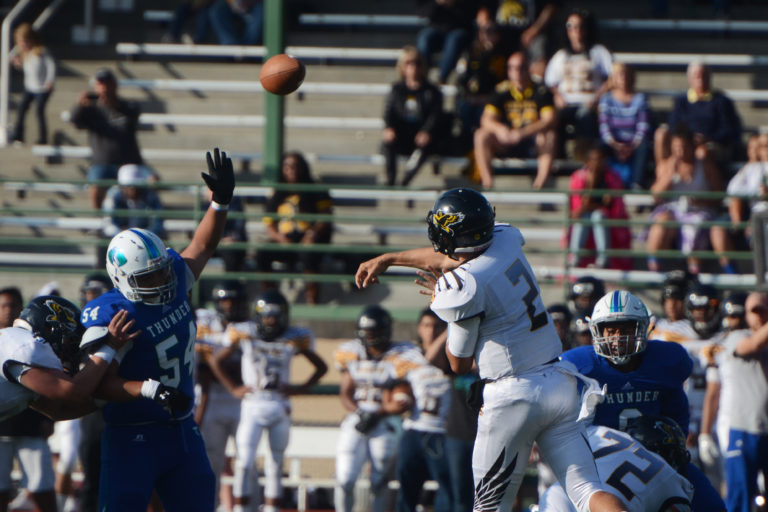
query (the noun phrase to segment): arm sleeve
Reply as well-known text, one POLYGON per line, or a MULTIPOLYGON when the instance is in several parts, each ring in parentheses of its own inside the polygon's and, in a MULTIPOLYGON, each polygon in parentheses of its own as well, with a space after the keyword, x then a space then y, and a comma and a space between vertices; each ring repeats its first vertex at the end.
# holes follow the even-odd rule
POLYGON ((385 127, 392 128, 397 124, 398 117, 397 112, 397 103, 398 99, 397 88, 397 84, 393 84, 391 89, 387 96, 385 104, 384 119, 385 127))
POLYGON ((47 87, 48 85, 52 86, 55 80, 56 76, 56 66, 55 61, 48 51, 46 50, 44 55, 45 67, 46 71, 44 83, 47 87))
POLYGON ((614 139, 610 129, 610 124, 609 122, 610 118, 608 113, 609 107, 609 101, 610 93, 606 94, 599 100, 598 111, 599 131, 602 141, 607 144, 614 142, 614 139))
POLYGON ((435 87, 431 87, 426 90, 425 105, 425 109, 426 117, 422 129, 431 133, 433 133, 440 119, 443 109, 443 100, 442 93, 435 87))
POLYGON ((480 315, 457 322, 452 322, 448 324, 447 346, 450 353, 457 357, 470 357, 474 356, 476 344, 478 337, 480 323, 482 319, 480 315))
POLYGON ((718 118, 716 124, 717 128, 712 135, 713 139, 719 142, 730 142, 736 139, 741 132, 740 125, 740 120, 732 102, 729 98, 719 93, 716 101, 718 101, 717 110, 717 114, 718 118))
POLYGON ((547 87, 550 88, 558 86, 562 79, 562 71, 564 56, 563 50, 560 50, 555 54, 546 67, 544 80, 547 87))
POLYGON ((644 94, 640 94, 640 105, 637 112, 635 130, 635 134, 633 142, 638 145, 648 134, 650 128, 649 117, 649 107, 646 98, 644 94))

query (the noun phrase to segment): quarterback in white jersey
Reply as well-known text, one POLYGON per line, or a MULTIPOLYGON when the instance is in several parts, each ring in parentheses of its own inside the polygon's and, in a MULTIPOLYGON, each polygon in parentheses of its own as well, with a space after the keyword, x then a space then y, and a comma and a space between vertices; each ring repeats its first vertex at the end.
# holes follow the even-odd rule
POLYGON ((211 368, 219 379, 234 396, 242 399, 240 420, 236 435, 237 450, 233 490, 235 506, 243 509, 249 504, 253 494, 251 483, 257 448, 263 431, 267 431, 269 446, 269 456, 265 457, 264 471, 266 480, 264 512, 277 512, 282 491, 281 481, 284 453, 288 445, 291 422, 289 396, 304 393, 326 373, 327 366, 314 350, 314 336, 308 329, 289 326, 288 304, 284 296, 277 291, 270 289, 255 300, 255 320, 230 324, 227 330, 230 345, 216 353, 211 362, 211 368), (299 353, 314 366, 314 373, 301 385, 290 385, 291 358, 299 353), (242 386, 224 372, 224 364, 238 349, 241 354, 242 386))
MULTIPOLYGON (((621 498, 628 504, 630 512, 678 512, 690 510, 690 502, 693 492, 693 486, 659 455, 647 449, 639 442, 626 433, 603 426, 591 425, 586 428, 589 443, 592 450, 601 480, 609 491, 621 498)), ((557 482, 545 491, 539 501, 539 512, 577 512, 561 487, 557 482)))
POLYGON ((396 458, 399 418, 394 412, 385 410, 382 405, 384 392, 403 378, 412 370, 427 364, 417 347, 409 342, 391 342, 392 320, 388 312, 379 306, 373 305, 365 308, 357 320, 357 339, 341 344, 334 354, 335 365, 342 374, 340 397, 343 407, 351 413, 343 420, 337 448, 335 504, 337 512, 352 512, 354 503, 354 486, 366 461, 371 462, 370 480, 373 497, 372 512, 384 512, 387 504, 387 483, 396 458))
POLYGON ((538 444, 543 457, 580 511, 625 510, 622 501, 604 490, 599 480, 590 449, 583 435, 583 426, 577 424, 581 403, 577 388, 577 372, 571 364, 556 362, 561 350, 561 342, 540 297, 540 292, 532 270, 522 251, 524 240, 519 230, 509 225, 495 223, 495 212, 484 196, 470 189, 452 189, 440 195, 427 217, 428 233, 434 250, 446 256, 432 254, 426 249, 385 254, 361 264, 356 275, 357 286, 366 286, 391 265, 406 265, 428 270, 447 271, 435 283, 432 308, 448 325, 447 354, 454 372, 465 373, 476 363, 484 386, 482 393, 483 402, 473 456, 473 470, 475 485, 474 511, 511 511, 534 441, 538 444))

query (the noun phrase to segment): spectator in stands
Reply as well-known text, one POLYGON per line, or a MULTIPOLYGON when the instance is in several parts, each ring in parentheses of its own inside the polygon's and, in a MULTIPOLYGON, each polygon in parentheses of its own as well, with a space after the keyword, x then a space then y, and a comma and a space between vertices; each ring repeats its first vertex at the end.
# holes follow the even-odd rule
POLYGON ((220 43, 224 45, 258 45, 262 43, 263 23, 263 14, 264 4, 263 0, 215 0, 208 11, 211 25, 220 43), (239 18, 244 28, 242 35, 238 35, 235 24, 239 18))
MULTIPOLYGON (((88 181, 93 182, 99 180, 115 180, 120 166, 128 163, 143 164, 136 136, 140 109, 136 103, 122 99, 117 95, 118 85, 114 74, 109 68, 102 68, 95 73, 93 81, 94 92, 84 91, 79 96, 77 105, 71 110, 70 119, 78 129, 88 129, 89 143, 92 151, 91 164, 87 177, 88 181)), ((100 209, 105 198, 107 187, 101 184, 95 184, 89 186, 89 196, 93 209, 100 209)))
POLYGON ((460 62, 459 66, 461 70, 458 80, 458 88, 459 92, 456 102, 456 110, 462 125, 462 138, 467 140, 468 149, 472 148, 472 135, 479 125, 484 106, 488 103, 498 84, 506 79, 506 66, 507 54, 501 44, 499 26, 491 19, 483 21, 478 20, 476 36, 466 55, 460 62))
POLYGON ((441 51, 441 60, 439 66, 439 83, 445 85, 461 54, 465 49, 471 38, 472 25, 476 10, 475 2, 471 0, 420 0, 420 14, 428 19, 428 24, 420 30, 417 36, 417 47, 424 60, 425 65, 424 74, 431 66, 433 53, 441 51))
POLYGON ((662 161, 656 168, 656 179, 650 190, 660 204, 652 211, 651 218, 653 224, 649 230, 647 244, 649 270, 658 272, 659 266, 656 254, 659 249, 675 249, 676 236, 680 235, 679 247, 683 254, 688 256, 688 270, 693 274, 699 274, 699 261, 689 256, 691 250, 706 248, 709 231, 698 226, 702 221, 710 221, 716 217, 717 210, 712 201, 690 197, 684 193, 689 192, 721 191, 723 187, 720 177, 711 155, 703 145, 695 148, 692 134, 683 126, 672 135, 670 156, 662 161), (665 227, 663 223, 673 221, 681 223, 680 227, 665 227), (659 194, 665 192, 675 192, 674 196, 661 198, 659 194))
POLYGON ((45 108, 54 86, 56 75, 56 66, 53 58, 49 51, 42 43, 38 34, 29 23, 21 23, 14 32, 15 47, 11 53, 11 61, 14 67, 24 70, 24 94, 17 111, 17 118, 11 139, 15 142, 23 143, 25 138, 24 122, 27 111, 33 101, 36 103, 36 114, 38 125, 38 133, 37 144, 47 144, 47 123, 45 113, 45 108))
POLYGON ((582 266, 587 262, 592 266, 598 268, 609 267, 627 269, 631 268, 631 259, 615 257, 609 259, 606 253, 607 249, 629 249, 631 245, 631 234, 628 226, 615 226, 609 227, 604 224, 604 220, 628 220, 628 216, 623 199, 620 195, 601 192, 607 190, 620 190, 624 188, 620 176, 606 164, 606 147, 597 145, 588 151, 585 166, 573 173, 570 178, 569 189, 572 193, 570 197, 570 217, 574 222, 571 226, 568 261, 571 266, 582 266), (590 231, 596 252, 595 260, 578 256, 578 252, 587 248, 590 231), (585 226, 581 221, 590 221, 585 226))
POLYGON ((182 0, 174 11, 173 18, 169 24, 167 33, 163 36, 163 42, 168 43, 204 43, 208 35, 210 27, 210 16, 209 11, 213 0, 182 0), (187 20, 193 14, 195 18, 195 29, 192 37, 182 31, 187 20))
MULTIPOLYGON (((300 191, 286 190, 278 188, 266 202, 264 222, 269 242, 286 245, 291 244, 327 244, 331 242, 332 224, 329 220, 314 220, 296 219, 296 215, 317 214, 331 215, 332 211, 332 200, 326 191, 300 191)), ((288 250, 258 250, 256 256, 256 265, 259 272, 272 272, 274 262, 280 262, 293 269, 298 266, 304 273, 313 274, 319 272, 322 259, 316 252, 300 252, 288 250)), ((279 184, 311 184, 315 182, 311 175, 309 164, 300 152, 288 152, 283 157, 279 184)), ((319 285, 315 282, 307 281, 305 290, 306 300, 308 304, 316 304, 319 299, 319 285)), ((263 283, 268 287, 274 287, 275 283, 263 283)))
POLYGON ((646 159, 648 151, 648 136, 650 125, 650 113, 645 94, 635 92, 635 72, 627 63, 614 63, 611 78, 612 89, 601 97, 598 109, 599 131, 603 143, 610 147, 611 151, 609 165, 620 174, 625 188, 643 189, 645 184, 646 159))
POLYGON ((488 12, 484 17, 495 19, 502 29, 509 53, 520 50, 525 52, 531 64, 531 74, 539 80, 544 76, 547 62, 552 53, 553 41, 557 37, 553 33, 554 23, 559 9, 562 4, 562 0, 530 0, 526 1, 512 0, 490 0, 481 10, 488 12))
POLYGON ((727 201, 728 209, 728 214, 722 216, 718 219, 732 222, 732 227, 714 226, 710 229, 710 235, 713 248, 720 256, 719 261, 724 272, 729 273, 735 273, 736 269, 728 257, 723 253, 734 250, 738 247, 748 247, 751 236, 751 229, 741 228, 740 223, 748 221, 753 211, 766 209, 768 197, 768 134, 750 137, 748 148, 750 153, 750 160, 745 166, 741 168, 729 182, 726 190, 729 197, 727 201))
POLYGON ((555 54, 547 65, 545 76, 545 83, 553 92, 555 105, 559 111, 560 123, 559 135, 561 142, 567 137, 576 139, 577 145, 574 157, 579 158, 585 144, 598 136, 597 125, 596 107, 603 94, 609 90, 612 61, 612 56, 606 47, 597 43, 596 22, 590 11, 575 9, 568 17, 565 25, 566 33, 566 45, 555 54))
MULTIPOLYGON (((11 474, 16 459, 24 476, 23 484, 26 489, 21 489, 19 499, 25 499, 27 490, 34 505, 42 512, 57 512, 56 495, 54 489, 54 474, 52 456, 46 439, 53 433, 53 421, 34 410, 27 408, 21 413, 0 422, 0 510, 7 510, 9 502, 12 497, 11 474)), ((13 321, 21 314, 24 303, 20 290, 15 287, 8 287, 0 290, 0 328, 12 327, 13 321)))
POLYGON ((493 188, 494 178, 491 159, 499 157, 537 158, 537 174, 533 184, 534 188, 539 189, 543 187, 550 174, 555 150, 555 132, 556 116, 551 93, 543 85, 534 83, 531 79, 526 56, 523 52, 516 52, 507 59, 507 75, 509 79, 509 86, 503 91, 494 94, 484 110, 481 120, 481 125, 474 135, 476 165, 484 188, 493 188))
POLYGON ((125 229, 132 228, 148 229, 160 237, 165 238, 164 219, 158 215, 147 215, 148 211, 161 212, 163 206, 156 191, 148 186, 156 179, 151 170, 144 165, 130 164, 124 164, 119 169, 117 178, 118 184, 109 188, 102 208, 106 216, 103 231, 104 236, 110 238, 125 229), (121 210, 128 210, 134 213, 129 214, 121 210))
MULTIPOLYGON (((230 203, 229 212, 222 237, 214 256, 222 258, 226 272, 233 272, 241 271, 245 270, 246 252, 245 248, 231 248, 227 246, 233 243, 242 243, 248 241, 245 218, 237 218, 237 215, 244 213, 243 201, 235 195, 230 203)), ((205 189, 206 198, 201 204, 201 211, 207 211, 212 199, 212 191, 205 189)))
POLYGON ((692 61, 687 69, 688 90, 675 98, 673 107, 670 113, 667 126, 659 126, 654 135, 654 155, 657 166, 670 155, 670 131, 682 124, 693 134, 694 145, 711 152, 716 162, 722 166, 738 156, 741 149, 741 120, 731 100, 720 91, 711 88, 711 74, 709 68, 700 61, 692 61))
POLYGON ((428 157, 436 152, 441 138, 441 119, 443 115, 443 98, 439 88, 428 81, 423 56, 414 46, 405 46, 401 52, 397 65, 399 80, 393 84, 387 97, 384 115, 385 128, 382 135, 387 183, 390 187, 396 184, 397 155, 411 155, 408 160, 402 186, 407 186, 415 176, 428 157))

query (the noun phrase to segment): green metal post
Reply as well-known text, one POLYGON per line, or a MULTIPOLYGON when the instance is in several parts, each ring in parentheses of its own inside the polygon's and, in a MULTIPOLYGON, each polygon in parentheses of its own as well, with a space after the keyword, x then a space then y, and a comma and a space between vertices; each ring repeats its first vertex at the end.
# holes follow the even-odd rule
MULTIPOLYGON (((283 150, 283 126, 284 104, 283 97, 264 91, 266 120, 264 135, 264 168, 263 179, 268 182, 276 182, 279 175, 283 150)), ((284 52, 284 0, 265 0, 264 33, 264 40, 267 52, 265 59, 284 52)))

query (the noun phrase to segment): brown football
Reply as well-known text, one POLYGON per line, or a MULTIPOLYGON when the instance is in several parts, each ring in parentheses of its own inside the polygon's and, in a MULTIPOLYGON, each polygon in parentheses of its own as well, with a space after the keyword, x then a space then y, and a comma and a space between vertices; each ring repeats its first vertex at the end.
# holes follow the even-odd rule
POLYGON ((264 89, 274 94, 281 95, 286 95, 295 91, 302 83, 305 77, 306 72, 304 64, 296 58, 286 54, 277 54, 267 60, 263 65, 260 72, 260 81, 264 89))

